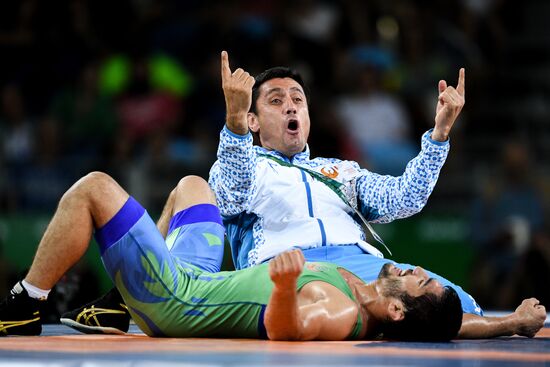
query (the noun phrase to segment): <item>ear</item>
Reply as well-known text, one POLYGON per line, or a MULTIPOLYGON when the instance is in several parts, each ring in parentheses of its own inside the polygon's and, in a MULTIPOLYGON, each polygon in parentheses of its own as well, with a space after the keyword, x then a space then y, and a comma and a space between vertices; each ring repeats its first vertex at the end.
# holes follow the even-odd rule
POLYGON ((258 118, 256 114, 252 112, 248 112, 247 115, 247 120, 249 128, 252 132, 256 133, 258 132, 260 128, 258 118))
POLYGON ((388 316, 392 321, 397 322, 403 320, 405 316, 404 307, 403 303, 400 300, 393 298, 389 301, 387 308, 388 316))

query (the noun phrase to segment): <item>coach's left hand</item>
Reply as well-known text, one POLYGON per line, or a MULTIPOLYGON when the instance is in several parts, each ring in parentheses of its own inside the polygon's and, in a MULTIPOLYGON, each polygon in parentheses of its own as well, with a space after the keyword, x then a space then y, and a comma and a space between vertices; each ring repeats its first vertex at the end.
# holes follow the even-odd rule
POLYGON ((460 68, 459 75, 458 84, 456 88, 452 86, 447 86, 446 80, 440 80, 438 86, 439 94, 435 118, 435 126, 431 136, 431 138, 437 141, 447 141, 451 129, 462 109, 465 103, 465 68, 460 68))

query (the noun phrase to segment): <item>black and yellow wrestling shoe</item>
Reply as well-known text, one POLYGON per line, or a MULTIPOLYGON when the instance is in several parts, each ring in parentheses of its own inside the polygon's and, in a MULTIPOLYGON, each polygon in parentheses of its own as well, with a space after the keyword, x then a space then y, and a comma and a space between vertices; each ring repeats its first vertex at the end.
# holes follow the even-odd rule
POLYGON ((10 292, 10 293, 0 304, 0 336, 15 335, 39 335, 42 330, 42 324, 40 314, 40 307, 46 301, 35 299, 30 297, 25 289, 19 281, 10 292))
POLYGON ((79 308, 64 314, 60 317, 60 322, 65 325, 84 333, 91 334, 124 334, 129 330, 130 315, 124 302, 117 289, 113 289, 100 298, 93 301, 79 308))

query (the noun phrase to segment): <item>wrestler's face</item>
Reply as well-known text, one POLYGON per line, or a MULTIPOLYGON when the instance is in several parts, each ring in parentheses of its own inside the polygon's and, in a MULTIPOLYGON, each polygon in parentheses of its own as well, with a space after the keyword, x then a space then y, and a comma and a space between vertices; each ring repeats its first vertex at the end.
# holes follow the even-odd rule
POLYGON ((310 130, 310 123, 308 107, 306 97, 303 89, 298 82, 291 78, 274 78, 265 82, 260 86, 258 98, 256 104, 256 113, 249 113, 248 118, 249 126, 252 131, 259 133, 261 144, 266 149, 278 151, 290 158, 305 149, 310 130))
POLYGON ((381 285, 381 289, 384 296, 391 296, 396 297, 400 292, 404 291, 412 297, 417 297, 428 293, 432 293, 438 296, 442 295, 444 288, 439 281, 429 277, 429 275, 420 267, 416 267, 415 269, 401 270, 391 263, 387 263, 382 268, 379 274, 378 279, 381 285))

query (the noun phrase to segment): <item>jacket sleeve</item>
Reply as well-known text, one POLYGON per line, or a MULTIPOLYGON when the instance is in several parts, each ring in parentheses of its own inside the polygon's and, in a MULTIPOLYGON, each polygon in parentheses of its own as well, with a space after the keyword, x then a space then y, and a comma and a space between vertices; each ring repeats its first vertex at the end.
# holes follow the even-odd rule
POLYGON ((364 169, 356 184, 358 203, 360 210, 368 221, 376 223, 386 223, 394 220, 411 216, 422 210, 434 188, 449 151, 449 141, 443 142, 434 141, 430 138, 431 130, 422 135, 421 152, 407 164, 405 171, 400 177, 376 174, 364 169))
POLYGON ((218 206, 222 215, 226 217, 237 215, 248 210, 250 202, 256 191, 256 169, 257 157, 253 147, 252 137, 251 133, 244 135, 236 135, 225 126, 220 134, 220 140, 217 153, 217 160, 211 168, 209 178, 209 183, 216 196, 218 206))

